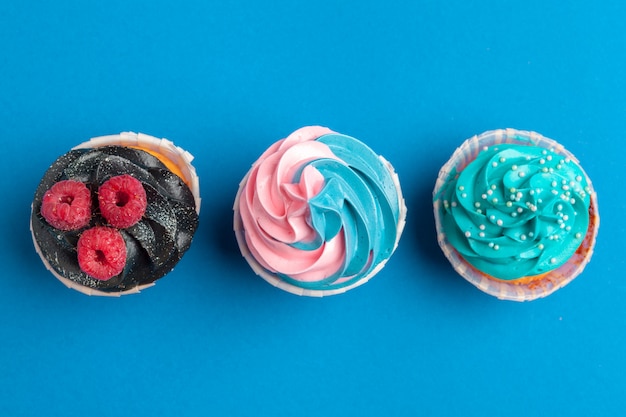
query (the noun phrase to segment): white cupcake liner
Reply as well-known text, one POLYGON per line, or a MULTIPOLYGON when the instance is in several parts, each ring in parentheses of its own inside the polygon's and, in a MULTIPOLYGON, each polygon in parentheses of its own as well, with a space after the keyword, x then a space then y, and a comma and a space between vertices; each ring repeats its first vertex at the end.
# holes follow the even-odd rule
MULTIPOLYGON (((194 157, 188 152, 181 148, 176 146, 170 140, 157 138, 141 133, 123 132, 118 135, 112 135, 96 137, 76 146, 72 149, 96 148, 107 146, 118 146, 137 147, 150 150, 163 156, 176 165, 181 171, 183 175, 183 180, 189 187, 194 197, 196 211, 199 215, 201 202, 198 177, 195 169, 191 163, 194 157)), ((43 254, 39 245, 34 236, 31 215, 30 230, 35 249, 48 271, 66 286, 87 295, 94 296, 119 297, 123 295, 138 293, 144 289, 155 285, 155 282, 134 287, 125 291, 113 292, 106 292, 81 285, 62 276, 53 269, 43 254)), ((31 204, 31 213, 33 208, 31 204)))
POLYGON ((239 210, 239 202, 249 176, 252 169, 247 173, 240 183, 238 191, 236 195, 233 208, 234 212, 234 230, 240 251, 254 272, 272 285, 290 293, 301 296, 316 297, 321 297, 334 295, 344 293, 367 282, 379 272, 384 266, 396 249, 406 222, 406 214, 407 210, 401 190, 398 176, 393 167, 384 157, 379 156, 379 158, 387 168, 391 175, 398 194, 398 201, 400 210, 396 234, 396 240, 392 252, 388 258, 377 265, 368 275, 353 283, 347 286, 328 290, 315 290, 302 288, 284 281, 272 273, 266 270, 254 257, 251 253, 247 245, 243 224, 239 210))
POLYGON ((600 221, 598 211, 597 195, 587 174, 585 175, 590 191, 589 225, 583 242, 574 255, 564 264, 558 268, 545 274, 536 280, 526 284, 505 281, 496 279, 475 269, 457 252, 449 242, 442 227, 441 210, 442 205, 441 196, 443 187, 466 167, 485 147, 506 143, 530 146, 534 145, 552 150, 556 153, 579 163, 577 159, 560 144, 535 132, 524 131, 512 129, 501 129, 486 132, 468 139, 458 148, 440 170, 433 193, 435 221, 439 246, 456 271, 464 278, 481 290, 500 299, 516 301, 528 301, 547 296, 566 285, 582 272, 592 256, 600 221))

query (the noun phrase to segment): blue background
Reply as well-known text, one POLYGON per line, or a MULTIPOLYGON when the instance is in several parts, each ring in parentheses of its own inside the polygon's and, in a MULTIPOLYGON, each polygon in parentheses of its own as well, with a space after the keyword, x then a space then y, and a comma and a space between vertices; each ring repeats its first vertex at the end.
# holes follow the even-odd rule
POLYGON ((0 103, 2 268, 0 279, 0 416, 250 415, 432 415, 622 415, 626 407, 625 219, 626 83, 625 1, 322 1, 109 1, 92 2, 60 0, 52 2, 16 1, 0 5, 0 103), (301 298, 278 290, 256 277, 239 254, 231 228, 231 208, 239 181, 264 148, 299 127, 317 123, 359 138, 392 162, 399 173, 409 210, 407 226, 398 249, 384 270, 369 283, 343 295, 320 299, 301 298), (479 291, 454 273, 436 244, 430 196, 439 168, 464 139, 486 130, 506 127, 535 130, 562 143, 579 158, 598 192, 602 224, 594 258, 582 275, 567 287, 545 299, 520 304, 498 300, 479 291), (66 288, 47 272, 32 247, 28 224, 32 194, 51 161, 87 138, 130 130, 168 138, 195 154, 203 200, 201 224, 191 249, 172 273, 142 294, 115 299, 88 297, 66 288))

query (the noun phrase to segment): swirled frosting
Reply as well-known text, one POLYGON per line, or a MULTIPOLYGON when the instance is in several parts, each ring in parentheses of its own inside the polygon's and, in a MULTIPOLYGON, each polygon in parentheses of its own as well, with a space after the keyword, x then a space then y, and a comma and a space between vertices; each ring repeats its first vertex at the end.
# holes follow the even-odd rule
POLYGON ((254 164, 241 191, 238 207, 245 233, 245 242, 256 261, 268 272, 297 287, 315 290, 329 290, 348 286, 368 276, 391 256, 397 242, 403 202, 400 192, 389 166, 364 144, 357 140, 322 127, 307 127, 298 130, 286 138, 272 145, 254 164))
POLYGON ((575 161, 560 155, 552 150, 530 145, 500 144, 486 148, 448 184, 442 195, 443 203, 442 225, 448 240, 466 261, 482 272, 502 280, 511 280, 541 274, 557 268, 567 261, 576 251, 584 239, 589 223, 590 190, 585 173, 575 161))
POLYGON ((42 254, 57 274, 78 284, 105 292, 119 292, 152 282, 170 272, 189 247, 198 224, 198 216, 195 209, 194 197, 187 185, 154 156, 141 150, 126 147, 108 146, 99 148, 72 150, 56 160, 46 172, 35 193, 31 221, 33 234, 42 254), (146 192, 147 208, 142 218, 131 227, 119 229, 126 244, 127 260, 125 268, 119 275, 107 280, 100 280, 89 276, 80 269, 77 258, 77 241, 83 231, 93 226, 107 225, 98 208, 96 193, 99 186, 109 178, 125 174, 131 175, 141 182, 146 192), (68 179, 84 182, 92 194, 92 218, 86 227, 73 231, 63 231, 50 226, 40 213, 43 194, 56 182, 68 179))

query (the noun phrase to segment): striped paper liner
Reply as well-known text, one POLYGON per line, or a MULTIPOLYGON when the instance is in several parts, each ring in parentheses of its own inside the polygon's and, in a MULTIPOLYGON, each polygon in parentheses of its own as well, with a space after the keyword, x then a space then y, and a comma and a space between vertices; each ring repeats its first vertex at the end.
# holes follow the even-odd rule
MULTIPOLYGON (((378 264, 368 275, 353 283, 347 286, 329 290, 314 290, 302 288, 284 281, 274 274, 264 268, 254 257, 248 248, 245 236, 245 232, 239 211, 239 201, 251 171, 249 171, 240 183, 233 207, 234 213, 233 227, 240 251, 254 272, 272 285, 283 290, 296 295, 314 297, 322 297, 344 293, 367 282, 379 272, 385 265, 389 258, 378 264)), ((401 190, 398 176, 393 167, 385 158, 379 155, 379 158, 391 173, 398 194, 400 211, 395 244, 391 256, 397 247, 400 238, 406 222, 406 214, 407 210, 401 190)))
POLYGON ((568 261, 556 269, 541 275, 525 284, 499 280, 477 270, 461 257, 449 242, 442 227, 442 215, 443 203, 440 198, 449 181, 454 179, 485 147, 500 144, 509 144, 532 145, 554 150, 555 153, 579 163, 577 159, 560 144, 535 132, 507 129, 500 129, 486 132, 466 140, 453 154, 446 164, 440 170, 433 193, 435 221, 439 246, 456 271, 467 280, 481 290, 500 299, 516 301, 528 301, 547 296, 566 285, 582 272, 592 256, 600 221, 598 211, 597 195, 588 176, 585 174, 590 190, 589 224, 585 238, 578 249, 568 261))
MULTIPOLYGON (((193 157, 190 153, 181 148, 176 146, 170 140, 157 138, 140 133, 123 132, 118 135, 112 135, 97 137, 91 139, 74 147, 73 149, 95 148, 107 146, 121 146, 136 147, 147 149, 164 157, 176 165, 182 172, 184 181, 190 188, 194 196, 196 211, 199 215, 201 201, 199 187, 199 179, 194 168, 191 164, 193 157)), ((30 229, 35 248, 46 268, 60 281, 68 287, 87 295, 114 297, 119 297, 123 295, 139 293, 143 289, 154 286, 156 282, 137 286, 127 290, 118 292, 105 292, 78 284, 62 276, 53 269, 42 253, 33 233, 31 220, 30 229)))

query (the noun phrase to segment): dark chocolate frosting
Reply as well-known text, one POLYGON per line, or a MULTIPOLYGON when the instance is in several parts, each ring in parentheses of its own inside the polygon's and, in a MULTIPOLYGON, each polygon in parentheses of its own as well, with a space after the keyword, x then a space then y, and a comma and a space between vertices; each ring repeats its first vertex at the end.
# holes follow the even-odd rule
POLYGON ((46 172, 35 193, 31 217, 32 231, 41 252, 52 268, 60 275, 78 284, 105 292, 120 292, 153 282, 171 271, 189 247, 198 225, 198 217, 192 192, 182 179, 173 173, 153 155, 138 149, 116 146, 73 150, 58 158, 46 172), (147 208, 141 220, 129 228, 119 229, 126 244, 127 262, 123 272, 105 281, 90 277, 81 270, 78 264, 76 247, 78 239, 83 231, 94 226, 108 226, 98 207, 97 189, 109 178, 124 174, 130 174, 142 183, 147 195, 147 208), (64 231, 52 227, 40 213, 43 195, 56 182, 69 179, 83 182, 92 193, 92 219, 86 227, 78 230, 64 231))

